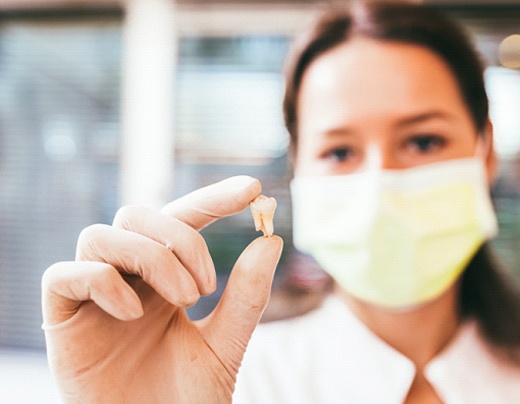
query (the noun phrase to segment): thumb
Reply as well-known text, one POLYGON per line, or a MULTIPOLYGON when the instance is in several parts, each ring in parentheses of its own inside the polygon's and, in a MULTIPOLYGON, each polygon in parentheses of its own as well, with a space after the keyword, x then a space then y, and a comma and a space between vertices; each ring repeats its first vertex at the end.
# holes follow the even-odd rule
POLYGON ((282 252, 283 240, 277 236, 270 237, 259 237, 246 247, 238 259, 232 271, 221 299, 213 312, 204 322, 201 331, 206 341, 231 374, 236 374, 246 348, 252 334, 259 322, 262 314, 269 300, 274 273, 282 252))

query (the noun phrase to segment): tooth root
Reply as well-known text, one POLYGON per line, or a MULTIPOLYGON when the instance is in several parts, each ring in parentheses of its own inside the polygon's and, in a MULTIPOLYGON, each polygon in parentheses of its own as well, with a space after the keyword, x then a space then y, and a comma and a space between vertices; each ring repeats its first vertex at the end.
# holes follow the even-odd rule
POLYGON ((257 231, 261 230, 264 234, 264 236, 272 236, 274 232, 273 217, 274 219, 274 212, 276 208, 276 200, 273 198, 268 198, 263 195, 261 195, 250 203, 250 206, 255 225, 257 231))
POLYGON ((272 236, 274 232, 273 217, 273 215, 263 215, 262 222, 263 222, 263 226, 262 230, 264 234, 264 236, 272 236))
POLYGON ((254 212, 256 213, 252 213, 256 231, 260 231, 263 227, 263 223, 262 216, 261 214, 254 212))

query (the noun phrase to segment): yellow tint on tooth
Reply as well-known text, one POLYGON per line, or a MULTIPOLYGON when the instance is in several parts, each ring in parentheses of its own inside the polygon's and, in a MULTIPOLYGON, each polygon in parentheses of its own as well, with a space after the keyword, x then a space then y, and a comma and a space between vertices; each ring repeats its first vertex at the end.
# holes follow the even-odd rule
POLYGON ((273 222, 274 214, 277 204, 274 198, 269 198, 263 195, 261 195, 256 198, 250 203, 251 212, 255 223, 255 228, 257 231, 261 230, 264 234, 264 236, 272 236, 274 231, 274 227, 273 222))

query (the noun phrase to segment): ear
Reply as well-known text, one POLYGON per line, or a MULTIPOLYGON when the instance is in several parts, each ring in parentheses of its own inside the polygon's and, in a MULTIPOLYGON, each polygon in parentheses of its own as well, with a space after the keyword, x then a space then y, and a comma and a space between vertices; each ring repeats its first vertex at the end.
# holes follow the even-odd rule
POLYGON ((489 186, 491 187, 495 181, 498 170, 498 160, 496 152, 494 146, 494 134, 492 122, 488 118, 483 134, 482 134, 484 142, 484 155, 486 166, 487 175, 489 186))

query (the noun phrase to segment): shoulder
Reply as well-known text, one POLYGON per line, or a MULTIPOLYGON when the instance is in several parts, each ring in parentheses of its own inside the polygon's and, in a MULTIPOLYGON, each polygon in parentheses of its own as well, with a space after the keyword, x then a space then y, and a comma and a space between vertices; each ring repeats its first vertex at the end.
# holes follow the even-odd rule
MULTIPOLYGON (((514 376, 516 383, 520 383, 520 364, 514 355, 508 356, 505 350, 499 347, 493 346, 482 334, 476 321, 468 321, 462 326, 459 338, 460 340, 459 345, 465 345, 461 355, 468 357, 477 352, 479 356, 489 369, 499 373, 503 373, 507 375, 514 376)), ((520 354, 520 347, 516 350, 516 354, 520 354)), ((507 352, 514 352, 512 349, 507 352)))
POLYGON ((236 388, 233 398, 233 402, 240 403, 263 403, 268 402, 305 403, 309 402, 306 391, 316 389, 317 379, 316 374, 321 360, 335 350, 335 344, 331 344, 326 341, 329 336, 336 334, 334 330, 338 327, 338 318, 342 318, 342 306, 335 298, 327 297, 320 306, 305 314, 287 319, 260 324, 254 332, 246 352, 238 374, 236 388))
POLYGON ((342 299, 332 294, 323 301, 321 306, 303 315, 289 319, 260 325, 254 333, 238 375, 234 399, 235 403, 272 403, 303 404, 321 402, 333 403, 354 402, 402 402, 402 390, 412 381, 414 372, 413 364, 382 342, 354 316, 342 299), (379 388, 373 389, 373 380, 378 380, 379 388), (388 377, 389 367, 394 374, 388 377))
MULTIPOLYGON (((276 372, 289 370, 293 371, 304 361, 310 361, 315 357, 314 353, 325 349, 323 343, 334 335, 346 335, 341 330, 347 327, 349 313, 338 298, 329 295, 320 306, 303 315, 287 319, 260 324, 255 331, 248 346, 240 372, 245 373, 260 373, 264 371, 276 372)), ((329 349, 333 344, 329 342, 329 349)))
POLYGON ((456 394, 461 397, 472 398, 477 402, 502 402, 506 403, 515 402, 516 398, 520 397, 520 365, 507 360, 497 349, 489 344, 480 333, 476 321, 467 321, 461 328, 458 334, 446 349, 437 356, 427 367, 426 374, 431 383, 437 387, 448 401, 452 394, 456 394), (484 390, 483 386, 488 386, 484 390))
MULTIPOLYGON (((352 317, 351 313, 339 297, 331 293, 320 297, 316 297, 311 303, 304 302, 299 309, 294 309, 294 312, 274 320, 269 319, 259 324, 255 333, 265 335, 282 332, 291 333, 301 329, 306 335, 310 335, 317 331, 316 326, 323 324, 337 323, 339 319, 345 319, 346 316, 352 317), (312 323, 315 327, 307 327, 312 323), (301 311, 299 314, 297 310, 301 311)), ((295 304, 298 305, 302 302, 294 301, 295 304)))

